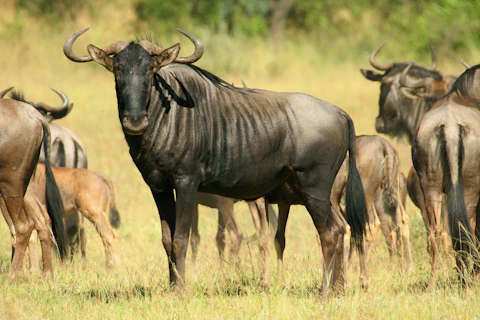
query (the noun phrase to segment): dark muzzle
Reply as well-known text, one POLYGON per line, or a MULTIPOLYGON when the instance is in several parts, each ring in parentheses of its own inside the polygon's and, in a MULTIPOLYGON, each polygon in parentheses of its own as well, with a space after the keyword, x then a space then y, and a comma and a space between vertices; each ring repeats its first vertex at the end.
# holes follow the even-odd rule
POLYGON ((124 116, 122 122, 123 129, 126 134, 131 135, 142 135, 146 130, 148 126, 148 117, 144 116, 137 120, 135 120, 128 116, 124 116))
POLYGON ((385 123, 383 119, 384 118, 378 117, 376 119, 375 127, 377 132, 380 133, 385 133, 385 123))

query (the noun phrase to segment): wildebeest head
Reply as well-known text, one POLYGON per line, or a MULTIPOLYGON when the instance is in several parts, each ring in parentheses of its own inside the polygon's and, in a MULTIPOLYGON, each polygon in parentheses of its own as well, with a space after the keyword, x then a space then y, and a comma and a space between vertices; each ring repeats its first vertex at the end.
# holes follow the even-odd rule
MULTIPOLYGON (((29 104, 42 114, 49 123, 56 119, 64 118, 73 108, 73 103, 69 103, 68 97, 61 91, 51 87, 51 89, 59 95, 62 99, 62 104, 59 106, 52 106, 47 104, 43 102, 39 102, 35 103, 25 99, 23 93, 19 91, 12 91, 10 95, 11 99, 24 102, 29 104)), ((14 87, 5 90, 0 93, 0 98, 9 91, 14 87)))
POLYGON ((448 91, 449 85, 443 78, 441 74, 436 70, 437 61, 435 53, 432 47, 432 65, 428 68, 412 63, 390 63, 385 65, 381 65, 375 61, 375 57, 384 45, 384 44, 373 51, 370 56, 370 64, 375 68, 385 72, 382 74, 369 70, 361 69, 362 74, 369 80, 374 81, 378 81, 381 83, 379 105, 380 109, 375 124, 377 132, 387 134, 391 136, 398 137, 405 135, 411 140, 415 132, 421 117, 434 103, 438 98, 444 95, 448 91))
POLYGON ((152 85, 154 75, 164 66, 174 62, 186 64, 190 64, 200 59, 203 54, 203 46, 197 38, 190 34, 179 29, 177 29, 195 44, 195 52, 190 57, 178 57, 180 49, 180 44, 176 44, 169 48, 164 49, 144 39, 138 43, 121 40, 103 49, 99 49, 93 45, 88 45, 89 56, 77 56, 72 49, 73 42, 89 28, 76 32, 64 43, 64 53, 71 60, 77 62, 87 62, 93 60, 102 65, 114 74, 115 78, 119 116, 125 133, 129 135, 142 135, 148 127, 148 107, 152 85))

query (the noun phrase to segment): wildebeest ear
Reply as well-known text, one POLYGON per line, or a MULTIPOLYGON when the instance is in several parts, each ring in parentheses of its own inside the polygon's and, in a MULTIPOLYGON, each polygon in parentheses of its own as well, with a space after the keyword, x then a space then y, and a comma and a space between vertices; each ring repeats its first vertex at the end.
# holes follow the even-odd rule
POLYGON ((383 75, 379 74, 374 71, 364 69, 360 69, 360 70, 364 77, 368 79, 368 80, 375 81, 381 81, 383 77, 383 75))
POLYGON ((162 67, 169 64, 174 61, 177 57, 179 53, 180 49, 180 44, 178 43, 174 45, 173 46, 166 49, 152 62, 151 66, 151 70, 154 74, 155 73, 162 67))
POLYGON ((91 44, 87 46, 87 49, 91 57, 98 63, 104 66, 108 70, 113 73, 113 59, 111 58, 102 50, 91 44))

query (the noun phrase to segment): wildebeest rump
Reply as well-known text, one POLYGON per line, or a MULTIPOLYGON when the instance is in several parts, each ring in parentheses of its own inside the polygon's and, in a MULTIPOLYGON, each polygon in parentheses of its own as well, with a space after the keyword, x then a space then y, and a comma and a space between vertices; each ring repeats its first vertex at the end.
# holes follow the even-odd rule
POLYGON ((437 59, 432 46, 432 65, 428 68, 407 62, 390 63, 382 65, 375 61, 377 55, 384 44, 374 50, 370 56, 370 63, 376 69, 384 72, 382 75, 374 71, 361 69, 362 74, 369 80, 380 82, 379 114, 377 116, 375 125, 377 132, 386 134, 390 136, 399 138, 406 136, 409 142, 412 142, 421 119, 424 113, 428 111, 438 99, 446 93, 455 79, 451 77, 443 77, 440 72, 436 71, 437 59))
MULTIPOLYGON (((102 240, 105 247, 106 263, 106 267, 119 264, 118 247, 118 236, 112 226, 116 228, 120 225, 120 216, 116 207, 115 200, 115 196, 113 184, 109 177, 99 172, 81 168, 68 168, 54 167, 52 170, 62 198, 64 207, 64 216, 66 217, 77 211, 93 223, 102 240), (107 215, 109 215, 110 223, 107 219, 107 215)), ((38 165, 39 170, 35 172, 33 181, 36 185, 37 195, 43 205, 44 203, 44 188, 45 182, 44 165, 40 163, 38 165)), ((27 191, 26 198, 29 194, 27 191)))
MULTIPOLYGON (((352 120, 344 111, 331 104, 301 93, 277 93, 263 90, 235 88, 207 71, 192 65, 203 55, 203 45, 194 36, 182 31, 195 45, 195 52, 189 57, 178 57, 179 44, 163 49, 146 40, 136 42, 118 41, 102 50, 92 45, 88 45, 89 56, 79 56, 73 52, 72 46, 76 38, 88 29, 73 34, 64 43, 64 52, 70 60, 78 62, 96 61, 114 74, 117 97, 119 117, 132 158, 152 192, 160 214, 163 235, 162 239, 168 258, 171 284, 183 287, 185 276, 185 258, 197 191, 216 194, 237 199, 256 199, 286 182, 293 188, 304 202, 321 237, 326 264, 324 271, 324 289, 330 284, 342 288, 344 283, 343 255, 334 255, 334 246, 344 238, 329 220, 331 186, 347 152, 355 159, 355 133, 352 120)), ((347 214, 356 243, 362 242, 367 217, 364 196, 359 175, 352 160, 347 191, 347 214)))
MULTIPOLYGON (((2 131, 0 138, 0 191, 1 197, 0 206, 5 219, 9 227, 14 243, 14 248, 11 272, 12 276, 16 275, 20 269, 25 251, 33 228, 37 229, 41 241, 44 272, 52 273, 51 251, 52 241, 49 230, 41 213, 37 201, 24 201, 24 196, 31 177, 36 167, 42 143, 45 139, 47 142, 44 146, 45 153, 49 155, 50 131, 46 122, 39 113, 28 104, 8 99, 0 99, 0 120, 2 131)), ((52 224, 52 230, 62 258, 66 255, 65 233, 62 215, 63 206, 59 192, 54 179, 49 161, 46 161, 46 199, 48 214, 52 224)))
MULTIPOLYGON (((390 260, 393 265, 395 254, 395 244, 398 251, 405 259, 405 266, 408 271, 413 271, 410 247, 408 217, 404 209, 404 198, 406 197, 405 186, 400 184, 402 179, 399 170, 399 156, 395 149, 383 138, 373 135, 363 135, 356 138, 356 147, 357 155, 356 164, 361 177, 369 215, 369 226, 365 243, 365 250, 360 252, 360 283, 362 287, 367 288, 369 283, 367 268, 368 256, 380 228, 385 237, 389 251, 390 260)), ((279 222, 276 237, 276 246, 278 261, 279 278, 283 283, 283 254, 285 247, 285 229, 289 213, 290 204, 303 204, 288 186, 282 186, 266 196, 267 201, 279 204, 279 222)), ((332 215, 341 220, 345 215, 344 204, 349 162, 348 155, 338 172, 331 192, 332 215)))
MULTIPOLYGON (((88 164, 86 148, 80 138, 71 130, 64 126, 51 122, 54 120, 62 118, 69 114, 73 107, 73 103, 70 103, 68 97, 62 92, 54 88, 50 88, 62 98, 62 105, 54 107, 42 102, 35 102, 27 101, 22 93, 17 91, 11 92, 10 98, 15 100, 24 102, 31 105, 42 114, 49 124, 51 135, 51 156, 50 160, 53 167, 80 168, 87 168, 88 164)), ((65 218, 65 226, 67 234, 67 239, 70 249, 70 255, 72 259, 80 241, 80 245, 83 258, 86 259, 86 241, 83 223, 84 219, 77 211, 65 218)), ((45 155, 41 151, 40 158, 40 162, 45 163, 45 155)))
POLYGON ((432 253, 432 279, 430 286, 435 283, 439 236, 437 226, 441 214, 442 196, 446 194, 446 206, 453 248, 456 252, 457 267, 463 273, 469 265, 468 257, 471 252, 479 260, 475 252, 476 236, 472 236, 472 231, 477 230, 476 217, 480 188, 480 182, 477 175, 480 170, 480 146, 478 142, 480 138, 480 88, 480 64, 465 71, 456 81, 447 95, 438 101, 430 111, 425 114, 420 124, 412 149, 412 156, 414 165, 419 177, 421 186, 424 196, 429 225, 428 239, 432 253))

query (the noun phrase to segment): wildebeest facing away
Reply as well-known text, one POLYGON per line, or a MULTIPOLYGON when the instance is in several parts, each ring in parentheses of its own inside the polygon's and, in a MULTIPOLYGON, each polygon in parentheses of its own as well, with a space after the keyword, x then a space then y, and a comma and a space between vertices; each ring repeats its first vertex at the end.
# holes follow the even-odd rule
POLYGON ((379 111, 375 125, 377 132, 386 134, 390 136, 399 138, 406 136, 409 142, 412 142, 421 119, 424 113, 428 111, 438 99, 446 93, 456 78, 450 77, 443 77, 440 72, 436 71, 437 59, 432 46, 432 63, 430 67, 426 68, 419 65, 406 62, 389 63, 385 65, 380 64, 375 60, 378 53, 384 45, 384 44, 374 50, 371 54, 369 59, 372 66, 376 69, 384 72, 382 75, 374 71, 361 69, 362 74, 369 80, 374 81, 379 81, 381 84, 380 88, 379 111))
MULTIPOLYGON (((395 244, 400 255, 404 257, 406 270, 413 271, 410 246, 408 218, 404 209, 404 200, 406 196, 405 185, 401 185, 401 175, 399 171, 399 155, 387 140, 378 136, 363 135, 357 137, 356 142, 357 157, 356 162, 361 178, 366 198, 367 207, 369 215, 369 231, 365 240, 365 249, 360 254, 360 283, 363 288, 367 288, 369 283, 367 268, 368 256, 380 228, 385 237, 389 251, 390 260, 393 265, 395 255, 395 244)), ((283 254, 285 247, 285 229, 289 213, 290 204, 303 204, 287 185, 266 195, 267 201, 279 204, 279 220, 277 233, 275 238, 278 261, 279 279, 283 283, 283 254)), ((348 155, 336 176, 332 189, 330 201, 332 205, 332 215, 341 220, 346 214, 343 206, 348 174, 349 159, 348 155)))
MULTIPOLYGON (((278 93, 261 90, 236 88, 207 71, 193 65, 203 54, 203 46, 197 38, 181 30, 195 45, 195 51, 190 57, 178 57, 179 43, 165 50, 148 41, 133 42, 119 41, 102 49, 89 44, 87 56, 79 56, 73 52, 72 44, 87 28, 71 35, 64 44, 64 53, 71 60, 77 62, 95 61, 114 74, 118 105, 119 118, 134 162, 151 190, 159 211, 162 227, 162 239, 168 258, 171 284, 183 289, 185 277, 185 258, 197 191, 241 199, 255 199, 287 182, 305 203, 321 238, 325 262, 323 285, 324 290, 330 285, 343 289, 345 275, 343 254, 336 254, 335 246, 342 248, 343 236, 346 224, 338 226, 330 219, 330 198, 331 186, 347 152, 355 160, 355 133, 352 119, 338 107, 304 94, 296 93, 278 93)), ((362 244, 367 216, 363 191, 354 160, 350 164, 347 192, 347 219, 357 244, 362 244)))
MULTIPOLYGON (((119 264, 118 247, 118 235, 112 227, 117 228, 120 224, 120 216, 116 207, 114 189, 113 184, 109 177, 99 172, 81 168, 69 168, 53 167, 52 171, 58 186, 63 201, 65 217, 77 211, 93 223, 102 240, 105 247, 106 267, 119 264), (107 219, 107 215, 109 215, 110 223, 107 219)), ((45 203, 43 195, 45 182, 44 165, 39 163, 33 180, 36 185, 37 194, 33 195, 38 197, 43 205, 45 203)), ((32 195, 27 193, 26 197, 32 195)))
POLYGON ((11 276, 16 276, 21 267, 22 262, 33 228, 38 231, 42 249, 43 270, 48 273, 52 273, 52 241, 47 223, 51 220, 53 234, 57 244, 62 260, 66 254, 66 248, 65 233, 62 216, 63 206, 60 195, 51 170, 50 161, 46 161, 46 182, 45 194, 48 213, 47 219, 44 219, 36 197, 33 201, 24 200, 24 196, 31 177, 37 165, 42 142, 47 141, 44 145, 45 154, 50 155, 50 133, 48 125, 39 113, 28 104, 8 99, 0 99, 0 120, 2 131, 0 138, 0 192, 1 196, 0 207, 10 230, 14 246, 11 271, 11 276))
MULTIPOLYGON (((54 88, 50 88, 62 98, 62 105, 54 107, 42 102, 36 102, 27 101, 22 93, 15 91, 11 92, 10 98, 19 101, 27 103, 31 105, 42 114, 49 124, 51 133, 51 164, 55 167, 80 168, 87 168, 88 164, 86 148, 80 138, 72 131, 66 127, 52 122, 54 120, 62 118, 69 114, 73 107, 73 103, 70 103, 68 97, 62 92, 54 88)), ((70 251, 71 259, 76 251, 79 241, 83 258, 86 259, 86 238, 83 225, 83 216, 80 216, 78 212, 74 212, 65 219, 65 224, 70 251)), ((40 158, 41 163, 45 163, 45 155, 41 151, 40 158)))
POLYGON ((478 206, 480 187, 478 176, 480 169, 480 146, 478 142, 480 138, 480 88, 480 64, 465 71, 456 81, 447 95, 438 101, 430 111, 425 114, 420 124, 412 149, 413 162, 419 178, 425 201, 429 224, 428 237, 432 254, 432 279, 430 283, 431 288, 435 283, 439 235, 436 231, 436 223, 440 218, 443 194, 446 193, 446 209, 452 241, 452 245, 456 253, 457 266, 461 274, 468 270, 470 254, 474 253, 474 257, 478 262, 478 257, 475 250, 476 236, 471 233, 477 230, 476 217, 478 206))

